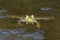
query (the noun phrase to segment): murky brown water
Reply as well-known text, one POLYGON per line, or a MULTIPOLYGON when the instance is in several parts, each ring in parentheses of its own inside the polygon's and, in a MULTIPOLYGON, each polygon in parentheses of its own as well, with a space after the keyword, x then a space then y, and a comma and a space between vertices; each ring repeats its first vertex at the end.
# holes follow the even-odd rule
MULTIPOLYGON (((60 0, 7 0, 3 1, 5 0, 0 0, 1 6, 0 4, 0 9, 7 9, 9 11, 5 14, 10 14, 19 15, 32 14, 36 15, 37 16, 54 16, 56 18, 54 20, 46 21, 42 20, 44 21, 41 20, 42 29, 46 31, 45 40, 60 40, 60 0), (49 8, 50 8, 50 9, 49 10, 49 8)), ((7 19, 3 19, 5 20, 0 20, 0 27, 7 28, 11 28, 11 27, 15 28, 15 25, 17 28, 16 22, 11 22, 15 20, 7 19), (5 21, 8 20, 10 21, 5 21)), ((32 30, 33 30, 33 29, 32 28, 32 30)))

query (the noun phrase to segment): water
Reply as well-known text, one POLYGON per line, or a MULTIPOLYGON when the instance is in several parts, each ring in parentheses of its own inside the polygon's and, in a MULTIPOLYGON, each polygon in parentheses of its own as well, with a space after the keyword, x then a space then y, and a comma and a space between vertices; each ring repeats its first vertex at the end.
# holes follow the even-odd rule
POLYGON ((6 12, 8 12, 8 10, 2 9, 0 11, 0 18, 6 18, 2 15, 6 12))
MULTIPOLYGON (((40 40, 44 39, 44 37, 42 33, 44 32, 42 30, 36 31, 32 33, 28 34, 25 34, 26 30, 27 29, 19 28, 18 29, 10 30, 0 29, 0 40, 10 39, 13 40, 30 40, 28 39, 35 40, 40 40), (10 36, 14 35, 18 37, 13 38, 15 37, 11 38, 10 36), (42 32, 41 33, 41 31, 42 31, 42 32), (23 38, 20 38, 21 37, 23 38)), ((0 11, 0 18, 5 18, 3 15, 3 13, 8 12, 8 10, 2 9, 0 11)))
POLYGON ((3 13, 8 12, 8 10, 2 9, 0 10, 0 14, 3 13))
POLYGON ((0 18, 6 18, 4 16, 0 16, 0 18))
POLYGON ((47 10, 45 11, 50 10, 53 8, 42 7, 44 8, 39 9, 41 10, 45 10, 43 11, 47 10))
POLYGON ((29 40, 27 39, 36 40, 40 40, 44 39, 44 37, 42 33, 44 32, 42 30, 36 31, 32 33, 28 34, 25 34, 26 30, 27 29, 22 29, 18 28, 20 29, 8 30, 9 31, 2 29, 4 30, 0 29, 0 39, 3 40, 8 38, 12 40, 12 39, 15 40, 21 40, 19 39, 24 40, 29 40), (16 37, 10 38, 10 36, 12 36, 13 35, 18 36, 16 37))
MULTIPOLYGON (((26 30, 27 29, 19 28, 18 29, 10 30, 0 29, 0 40, 10 39, 13 40, 30 40, 28 39, 35 40, 39 40, 37 39, 41 40, 39 39, 44 39, 43 35, 41 33, 43 32, 38 32, 42 30, 40 30, 29 34, 25 34, 26 30), (10 35, 11 37, 13 35, 18 36, 14 38, 13 36, 11 39, 10 35), (21 37, 23 38, 20 38, 21 37)), ((0 11, 0 18, 6 18, 3 16, 3 12, 4 13, 9 11, 3 9, 1 10, 0 11)))

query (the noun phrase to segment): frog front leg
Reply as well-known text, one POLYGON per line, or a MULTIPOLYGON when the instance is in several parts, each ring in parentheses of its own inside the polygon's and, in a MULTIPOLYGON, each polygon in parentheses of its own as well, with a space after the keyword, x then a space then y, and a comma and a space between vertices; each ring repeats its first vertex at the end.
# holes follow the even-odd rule
POLYGON ((41 27, 41 25, 38 21, 34 22, 38 25, 35 26, 38 27, 39 30, 41 27))

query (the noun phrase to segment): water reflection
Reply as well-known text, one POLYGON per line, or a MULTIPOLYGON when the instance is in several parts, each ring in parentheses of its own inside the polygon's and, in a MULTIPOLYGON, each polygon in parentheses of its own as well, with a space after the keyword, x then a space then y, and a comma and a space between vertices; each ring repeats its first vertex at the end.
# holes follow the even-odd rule
POLYGON ((4 40, 3 39, 5 40, 6 39, 8 38, 12 40, 12 39, 15 40, 21 40, 19 39, 24 40, 31 39, 34 40, 32 39, 39 40, 37 39, 41 40, 45 38, 44 37, 42 33, 44 32, 42 30, 36 31, 32 33, 28 34, 25 34, 26 30, 27 29, 22 29, 18 28, 20 29, 8 30, 0 29, 0 39, 4 40), (11 38, 10 36, 13 36, 14 34, 15 36, 11 38), (18 37, 15 37, 16 36, 18 37))
POLYGON ((6 12, 8 12, 8 10, 2 9, 0 11, 0 18, 4 18, 3 14, 6 12))
POLYGON ((39 10, 47 10, 45 11, 50 10, 53 8, 50 8, 44 7, 39 10))
POLYGON ((4 16, 0 16, 0 18, 6 18, 4 16))
POLYGON ((5 9, 1 9, 0 11, 0 15, 2 13, 8 12, 9 11, 5 9))

